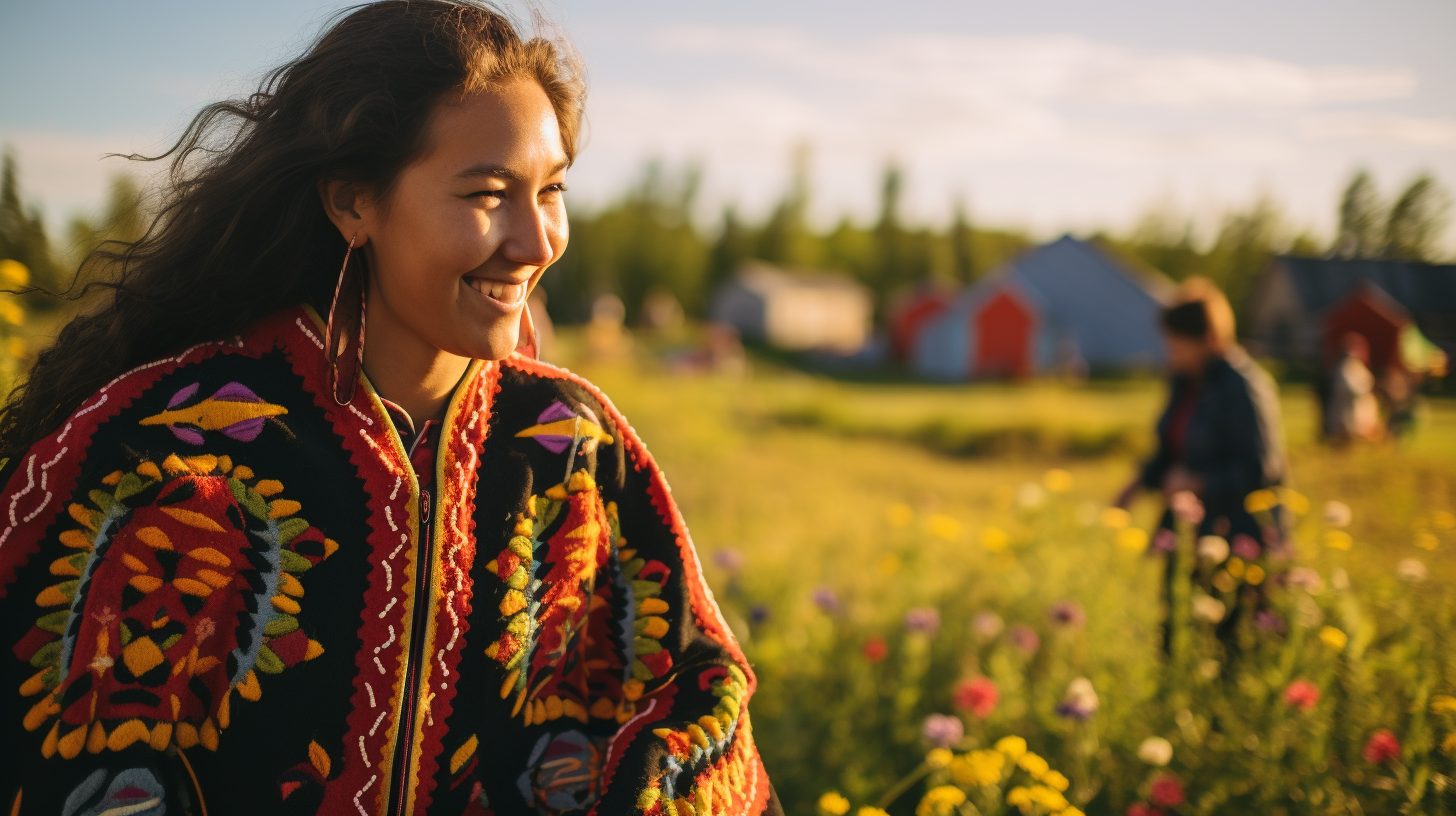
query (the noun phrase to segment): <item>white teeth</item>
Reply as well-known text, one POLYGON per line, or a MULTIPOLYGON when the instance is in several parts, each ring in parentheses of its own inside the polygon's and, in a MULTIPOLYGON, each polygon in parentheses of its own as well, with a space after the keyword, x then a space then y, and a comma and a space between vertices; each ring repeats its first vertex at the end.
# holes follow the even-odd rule
POLYGON ((526 287, 524 283, 506 283, 479 278, 466 278, 466 283, 478 292, 503 303, 510 304, 518 303, 524 299, 526 287))

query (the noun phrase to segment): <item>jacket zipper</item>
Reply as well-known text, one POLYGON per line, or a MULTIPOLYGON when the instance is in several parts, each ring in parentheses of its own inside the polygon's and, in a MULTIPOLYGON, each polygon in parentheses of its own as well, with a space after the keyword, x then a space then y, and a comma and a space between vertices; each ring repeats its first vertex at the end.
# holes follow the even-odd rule
MULTIPOLYGON (((430 522, 432 501, 429 489, 421 488, 419 520, 420 541, 417 553, 414 602, 411 615, 409 648, 406 653, 406 675, 401 697, 401 711, 392 766, 394 770, 387 812, 398 816, 404 813, 408 797, 407 790, 412 781, 410 774, 420 676, 419 665, 424 658, 422 654, 424 629, 429 613, 429 599, 430 577, 433 571, 433 526, 430 522)), ((407 454, 412 471, 414 451, 425 433, 421 432, 414 439, 407 454)))

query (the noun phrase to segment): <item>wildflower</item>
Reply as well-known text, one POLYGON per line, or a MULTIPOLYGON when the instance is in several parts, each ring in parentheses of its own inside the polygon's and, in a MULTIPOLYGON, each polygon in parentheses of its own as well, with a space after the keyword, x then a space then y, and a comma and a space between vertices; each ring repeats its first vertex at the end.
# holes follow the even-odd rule
POLYGON ((1318 593, 1322 587, 1323 582, 1318 572, 1312 568, 1301 566, 1294 566, 1287 572, 1286 580, 1289 586, 1299 588, 1311 593, 1318 593))
POLYGON ((1326 530, 1323 537, 1323 543, 1327 548, 1342 551, 1347 551, 1351 549, 1353 540, 1349 533, 1342 530, 1335 530, 1326 530))
POLYGON ((1019 767, 1030 775, 1035 779, 1039 779, 1051 769, 1046 759, 1035 753, 1028 751, 1016 760, 1019 767))
POLYGON ((886 513, 886 519, 892 526, 899 527, 906 527, 913 521, 914 515, 912 508, 908 505, 902 502, 897 502, 887 506, 886 513))
POLYGON ((1116 538, 1116 543, 1119 548, 1133 552, 1140 552, 1147 548, 1149 540, 1147 532, 1141 528, 1135 527, 1127 527, 1118 531, 1116 538))
POLYGON ((4 300, 0 300, 0 322, 7 323, 18 326, 24 323, 25 317, 24 312, 20 306, 16 301, 9 299, 4 300))
POLYGON ((1287 630, 1284 619, 1279 613, 1272 610, 1265 609, 1256 611, 1254 618, 1255 625, 1260 631, 1280 634, 1284 634, 1287 630))
POLYGON ((1349 525, 1352 519, 1352 511, 1348 505, 1339 501, 1331 500, 1326 503, 1324 509, 1324 521, 1331 527, 1345 527, 1349 525))
POLYGON ((1373 733, 1367 741, 1362 751, 1363 758, 1372 765, 1380 765, 1398 758, 1401 752, 1401 744, 1395 734, 1390 729, 1380 729, 1373 733))
POLYGON ((1131 514, 1125 509, 1118 507, 1107 507, 1101 511, 1100 518, 1100 523, 1105 527, 1110 529, 1119 530, 1127 527, 1131 522, 1131 514))
POLYGON ((880 808, 871 806, 861 806, 856 812, 856 816, 889 816, 888 812, 880 808))
POLYGON ((1084 677, 1077 677, 1070 682, 1063 699, 1056 709, 1056 713, 1064 717, 1079 720, 1085 720, 1091 717, 1098 709, 1100 702, 1097 694, 1090 681, 1084 677))
POLYGON ((1150 736, 1141 743, 1137 750, 1137 755, 1140 760, 1150 765, 1158 767, 1166 766, 1171 760, 1173 752, 1173 747, 1167 739, 1157 736, 1150 736))
POLYGON ((1405 558, 1398 562, 1396 569, 1396 574, 1400 579, 1409 583, 1421 583, 1428 577, 1428 571, 1424 562, 1414 558, 1405 558))
POLYGON ((1335 652, 1343 652, 1348 643, 1348 637, 1346 633, 1335 627, 1327 625, 1321 628, 1318 635, 1322 643, 1335 652))
POLYGON ((844 816, 849 812, 850 802, 842 795, 834 790, 823 794, 819 797, 817 805, 819 815, 824 816, 844 816))
POLYGON ((872 663, 876 663, 880 662, 886 658, 888 654, 888 647, 886 642, 883 638, 876 636, 872 636, 866 640, 863 646, 863 653, 867 660, 872 663))
POLYGON ((1218 599, 1204 593, 1199 592, 1192 598, 1192 614, 1197 619, 1209 623, 1217 623, 1225 617, 1227 609, 1224 603, 1218 599))
POLYGON ((2 259, 0 263, 0 286, 7 288, 16 288, 28 286, 30 281, 30 274, 28 268, 21 262, 11 259, 2 259))
POLYGON ((1442 752, 1449 756, 1456 755, 1456 732, 1451 732, 1446 735, 1442 742, 1441 747, 1442 752))
POLYGON ((1303 711, 1310 711, 1318 704, 1321 694, 1319 687, 1310 681, 1303 679, 1296 679, 1289 684, 1284 693, 1283 698, 1285 703, 1292 708, 1297 708, 1303 711))
POLYGON ((1202 522, 1205 514, 1205 510, 1202 503, 1193 492, 1185 490, 1176 493, 1171 497, 1169 503, 1174 514, 1179 520, 1191 525, 1196 525, 1202 522))
POLYGON ((1229 557, 1230 548, 1227 540, 1221 536, 1213 535, 1205 535, 1198 539, 1196 545, 1196 552, 1200 560, 1210 564, 1221 564, 1229 557))
POLYGON ((940 615, 936 609, 929 607, 918 607, 907 611, 904 618, 904 624, 907 631, 929 635, 934 635, 940 625, 940 615))
POLYGON ((814 603, 824 612, 831 615, 838 613, 842 608, 842 603, 838 595, 830 587, 820 586, 813 590, 812 597, 814 603))
POLYGON ((1246 511, 1252 514, 1269 511, 1276 504, 1278 500, 1274 492, 1269 489, 1260 489, 1247 494, 1244 504, 1246 511))
POLYGON ((930 750, 927 754, 924 761, 927 767, 937 770, 947 768, 952 762, 954 755, 948 748, 938 747, 930 750))
POLYGON ((980 536, 980 542, 983 548, 990 552, 1001 552, 1007 549, 1009 542, 1009 535, 1002 529, 995 527, 987 527, 982 530, 980 536))
POLYGON ((1246 534, 1238 534, 1233 538, 1232 547, 1233 553, 1246 561, 1252 561, 1259 558, 1263 548, 1257 540, 1246 534))
POLYGON ((1065 775, 1055 770, 1049 770, 1040 777, 1043 784, 1059 792, 1065 792, 1070 786, 1070 782, 1065 775))
POLYGON ((1010 735, 999 739, 994 745, 995 750, 1013 760, 1018 759, 1027 752, 1028 748, 1026 740, 1019 736, 1010 735))
POLYGON ((1186 801, 1183 786, 1178 777, 1170 773, 1161 773, 1151 781, 1149 789, 1149 801, 1155 806, 1167 808, 1179 807, 1186 801))
POLYGON ((1040 641, 1039 636, 1035 630, 1028 626, 1022 624, 1018 624, 1011 627, 1008 631, 1008 638, 1015 647, 1028 655, 1034 654, 1039 649, 1040 641))
POLYGON ((1309 512, 1310 502, 1306 496, 1288 487, 1278 487, 1277 501, 1282 504, 1294 515, 1302 516, 1309 512))
POLYGON ((1020 487, 1016 495, 1016 504, 1023 509, 1032 509, 1040 506, 1045 500, 1045 492, 1037 483, 1027 482, 1020 487))
POLYGON ((986 641, 994 639, 1002 632, 1004 625, 1002 618, 993 611, 983 611, 976 614, 972 620, 972 630, 981 640, 986 641))
POLYGON ((1006 804, 1023 809, 1029 808, 1031 804, 1030 790, 1024 786, 1015 786, 1008 791, 1006 795, 1006 804))
POLYGON ((1430 704, 1430 708, 1433 713, 1440 714, 1449 714, 1456 713, 1456 696, 1448 694, 1439 694, 1432 697, 1430 704))
POLYGON ((955 786, 947 785, 942 785, 929 789, 916 807, 916 816, 950 816, 958 812, 959 808, 965 804, 967 798, 965 792, 955 786))
POLYGON ((1228 570, 1218 570, 1211 580, 1213 587, 1221 592, 1227 593, 1231 592, 1237 587, 1237 583, 1233 575, 1228 570))
POLYGON ((1164 816, 1164 811, 1142 802, 1136 802, 1127 809, 1125 816, 1164 816))
POLYGON ((1052 493, 1064 493, 1071 489, 1073 481, 1072 473, 1059 467, 1047 470, 1043 477, 1043 486, 1052 493))
POLYGON ((1086 621, 1086 615, 1081 606, 1074 601, 1064 599, 1053 604, 1050 610, 1051 619, 1056 623, 1065 627, 1074 628, 1083 626, 1086 621))
POLYGON ((1176 533, 1172 530, 1167 528, 1161 528, 1153 538, 1151 544, 1151 550, 1155 552, 1164 553, 1171 553, 1176 549, 1177 537, 1176 533))
POLYGON ((949 769, 952 780, 961 786, 985 786, 998 784, 1001 780, 1006 764, 1006 758, 1000 751, 981 749, 956 757, 952 762, 949 769))
POLYGON ((716 551, 713 556, 714 563, 730 575, 736 575, 741 569, 744 562, 744 557, 740 551, 729 548, 716 551))
POLYGON ((1434 551, 1438 548, 1439 544, 1437 537, 1432 533, 1428 531, 1421 531, 1416 534, 1414 541, 1416 547, 1429 551, 1434 551))
POLYGON ((960 522, 951 516, 941 513, 935 513, 926 518, 926 530, 933 537, 946 541, 953 541, 959 538, 962 532, 962 526, 960 522))
POLYGON ((922 735, 927 742, 936 747, 949 747, 961 741, 964 736, 964 725, 958 717, 941 714, 931 714, 925 718, 922 728, 922 735))
POLYGON ((953 700, 957 708, 968 710, 977 717, 984 718, 990 715, 999 701, 999 693, 996 684, 982 675, 962 681, 953 692, 953 700))
POLYGON ((1037 805, 1045 809, 1056 811, 1069 805, 1062 793, 1044 785, 1032 785, 1027 793, 1032 805, 1037 805))
POLYGON ((1198 667, 1198 675, 1201 679, 1208 680, 1213 680, 1219 676, 1221 669, 1221 664, 1217 659, 1209 658, 1201 661, 1198 667))
POLYGON ((1447 530, 1456 529, 1456 513, 1444 510, 1432 512, 1431 519, 1431 524, 1438 529, 1447 530))
POLYGON ((1249 564, 1246 568, 1243 576, 1245 583, 1251 586, 1258 586, 1262 584, 1266 578, 1267 574, 1263 567, 1258 564, 1249 564))

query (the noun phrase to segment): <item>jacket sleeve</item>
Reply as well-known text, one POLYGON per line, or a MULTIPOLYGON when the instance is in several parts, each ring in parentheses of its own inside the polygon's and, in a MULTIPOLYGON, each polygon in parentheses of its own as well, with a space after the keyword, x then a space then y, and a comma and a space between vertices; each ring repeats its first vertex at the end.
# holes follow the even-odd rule
POLYGON ((186 762, 176 753, 172 729, 134 713, 144 707, 157 671, 167 671, 150 639, 129 629, 125 609, 106 590, 110 578, 95 566, 103 543, 120 547, 106 536, 122 516, 142 505, 148 484, 133 472, 125 479, 119 469, 122 452, 107 445, 103 451, 88 443, 97 426, 74 419, 0 468, 0 635, 5 641, 0 656, 0 686, 6 690, 0 706, 0 742, 6 746, 6 760, 0 763, 0 804, 8 814, 72 814, 114 812, 190 812, 186 762))
POLYGON ((1171 455, 1165 443, 1161 428, 1177 396, 1170 395, 1169 401, 1160 417, 1155 430, 1156 447, 1153 453, 1140 464, 1138 472, 1138 483, 1147 490, 1160 490, 1172 463, 1171 455))
POLYGON ((614 581, 627 612, 623 644, 620 728, 610 743, 604 763, 601 796, 593 813, 692 816, 781 813, 754 740, 748 705, 757 681, 705 582, 689 533, 663 476, 631 427, 608 406, 623 447, 619 477, 602 486, 616 556, 614 581))

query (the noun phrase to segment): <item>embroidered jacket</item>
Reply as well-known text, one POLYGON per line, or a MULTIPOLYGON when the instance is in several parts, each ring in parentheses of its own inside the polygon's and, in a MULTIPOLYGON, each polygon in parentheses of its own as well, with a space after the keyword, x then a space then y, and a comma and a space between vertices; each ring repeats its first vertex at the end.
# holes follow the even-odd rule
POLYGON ((599 391, 579 376, 523 356, 471 363, 433 434, 428 478, 417 477, 391 416, 364 378, 348 406, 336 406, 325 383, 321 319, 302 304, 259 321, 241 336, 197 346, 123 374, 84 402, 58 429, 0 468, 0 730, 0 806, 20 814, 179 813, 440 813, 757 814, 779 810, 756 747, 746 705, 756 680, 712 598, 667 483, 632 428, 599 391))

